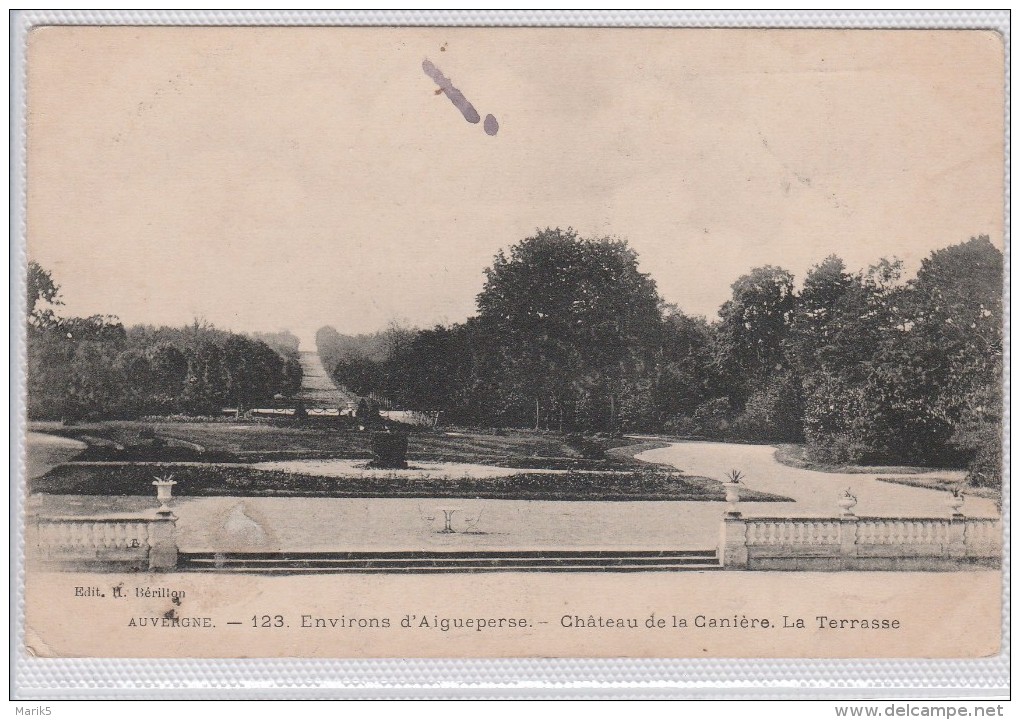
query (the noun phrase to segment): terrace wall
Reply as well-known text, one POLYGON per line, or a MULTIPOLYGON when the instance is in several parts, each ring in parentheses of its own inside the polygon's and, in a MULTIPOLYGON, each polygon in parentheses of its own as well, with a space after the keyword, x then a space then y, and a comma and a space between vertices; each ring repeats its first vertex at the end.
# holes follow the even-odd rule
POLYGON ((177 566, 176 519, 174 515, 153 510, 145 513, 84 516, 38 517, 29 523, 27 545, 35 555, 34 559, 43 565, 58 569, 88 569, 146 571, 170 570, 177 566))
POLYGON ((835 518, 726 517, 722 525, 719 554, 724 568, 744 570, 947 570, 968 564, 997 565, 1001 562, 1002 532, 1000 520, 990 518, 916 518, 843 516, 835 518))

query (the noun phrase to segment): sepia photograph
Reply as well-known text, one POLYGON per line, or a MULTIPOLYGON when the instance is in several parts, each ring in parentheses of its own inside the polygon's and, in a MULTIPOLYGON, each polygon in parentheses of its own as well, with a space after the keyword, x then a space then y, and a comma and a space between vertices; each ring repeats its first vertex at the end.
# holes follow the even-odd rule
POLYGON ((24 476, 20 484, 25 576, 25 651, 36 657, 532 657, 981 658, 1002 651, 1004 368, 1004 43, 998 32, 942 30, 35 26, 27 36, 24 476))

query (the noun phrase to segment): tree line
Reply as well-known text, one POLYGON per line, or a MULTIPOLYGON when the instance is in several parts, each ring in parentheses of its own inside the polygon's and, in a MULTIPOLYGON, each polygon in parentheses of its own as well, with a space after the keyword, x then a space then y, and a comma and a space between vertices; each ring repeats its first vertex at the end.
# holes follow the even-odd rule
POLYGON ((821 462, 969 465, 974 482, 997 484, 1001 465, 1002 290, 1004 258, 985 235, 929 254, 914 278, 905 279, 901 262, 887 259, 853 272, 837 255, 827 257, 809 270, 799 288, 791 272, 776 266, 757 267, 738 279, 714 321, 688 315, 662 301, 653 279, 639 270, 637 254, 621 239, 580 237, 574 230, 546 229, 498 254, 486 272, 475 315, 462 323, 422 330, 392 329, 374 336, 350 337, 325 327, 317 337, 321 358, 338 383, 360 394, 380 395, 407 409, 441 411, 447 423, 490 426, 517 426, 591 432, 655 431, 690 437, 771 442, 805 442, 809 457, 821 462))
POLYGON ((59 290, 50 273, 32 261, 28 270, 27 336, 28 376, 28 416, 33 419, 127 418, 148 415, 184 414, 201 415, 217 414, 228 405, 241 411, 274 401, 277 396, 288 396, 300 389, 302 374, 297 351, 297 338, 289 333, 273 333, 252 337, 221 330, 199 320, 185 327, 124 326, 113 316, 61 317, 59 290))

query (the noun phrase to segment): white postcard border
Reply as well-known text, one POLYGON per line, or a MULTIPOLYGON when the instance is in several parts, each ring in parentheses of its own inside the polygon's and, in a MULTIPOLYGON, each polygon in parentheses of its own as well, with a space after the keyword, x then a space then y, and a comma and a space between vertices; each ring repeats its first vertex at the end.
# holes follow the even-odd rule
MULTIPOLYGON (((11 258, 11 495, 10 499, 11 585, 11 697, 19 699, 157 699, 492 698, 795 698, 989 697, 1009 693, 1009 369, 1006 373, 1005 447, 1006 469, 1002 514, 1005 531, 1002 609, 1002 654, 978 660, 891 660, 567 659, 412 659, 356 660, 270 659, 237 660, 41 659, 24 653, 24 562, 25 338, 23 322, 26 259, 25 128, 25 53, 28 30, 43 24, 77 25, 316 26, 522 26, 641 27, 994 29, 1002 34, 1006 50, 1006 116, 1009 120, 1009 11, 1001 11, 523 11, 53 11, 35 10, 14 12, 11 21, 11 258)), ((1009 126, 1006 122, 1005 245, 1006 358, 1009 363, 1009 126)))

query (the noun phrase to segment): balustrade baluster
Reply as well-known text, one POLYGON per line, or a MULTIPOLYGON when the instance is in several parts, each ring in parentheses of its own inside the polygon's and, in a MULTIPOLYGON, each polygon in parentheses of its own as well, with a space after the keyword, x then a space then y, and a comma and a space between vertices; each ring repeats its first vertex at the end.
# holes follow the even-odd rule
POLYGON ((867 544, 877 544, 878 539, 877 534, 878 526, 874 521, 865 523, 861 528, 862 529, 867 544))

